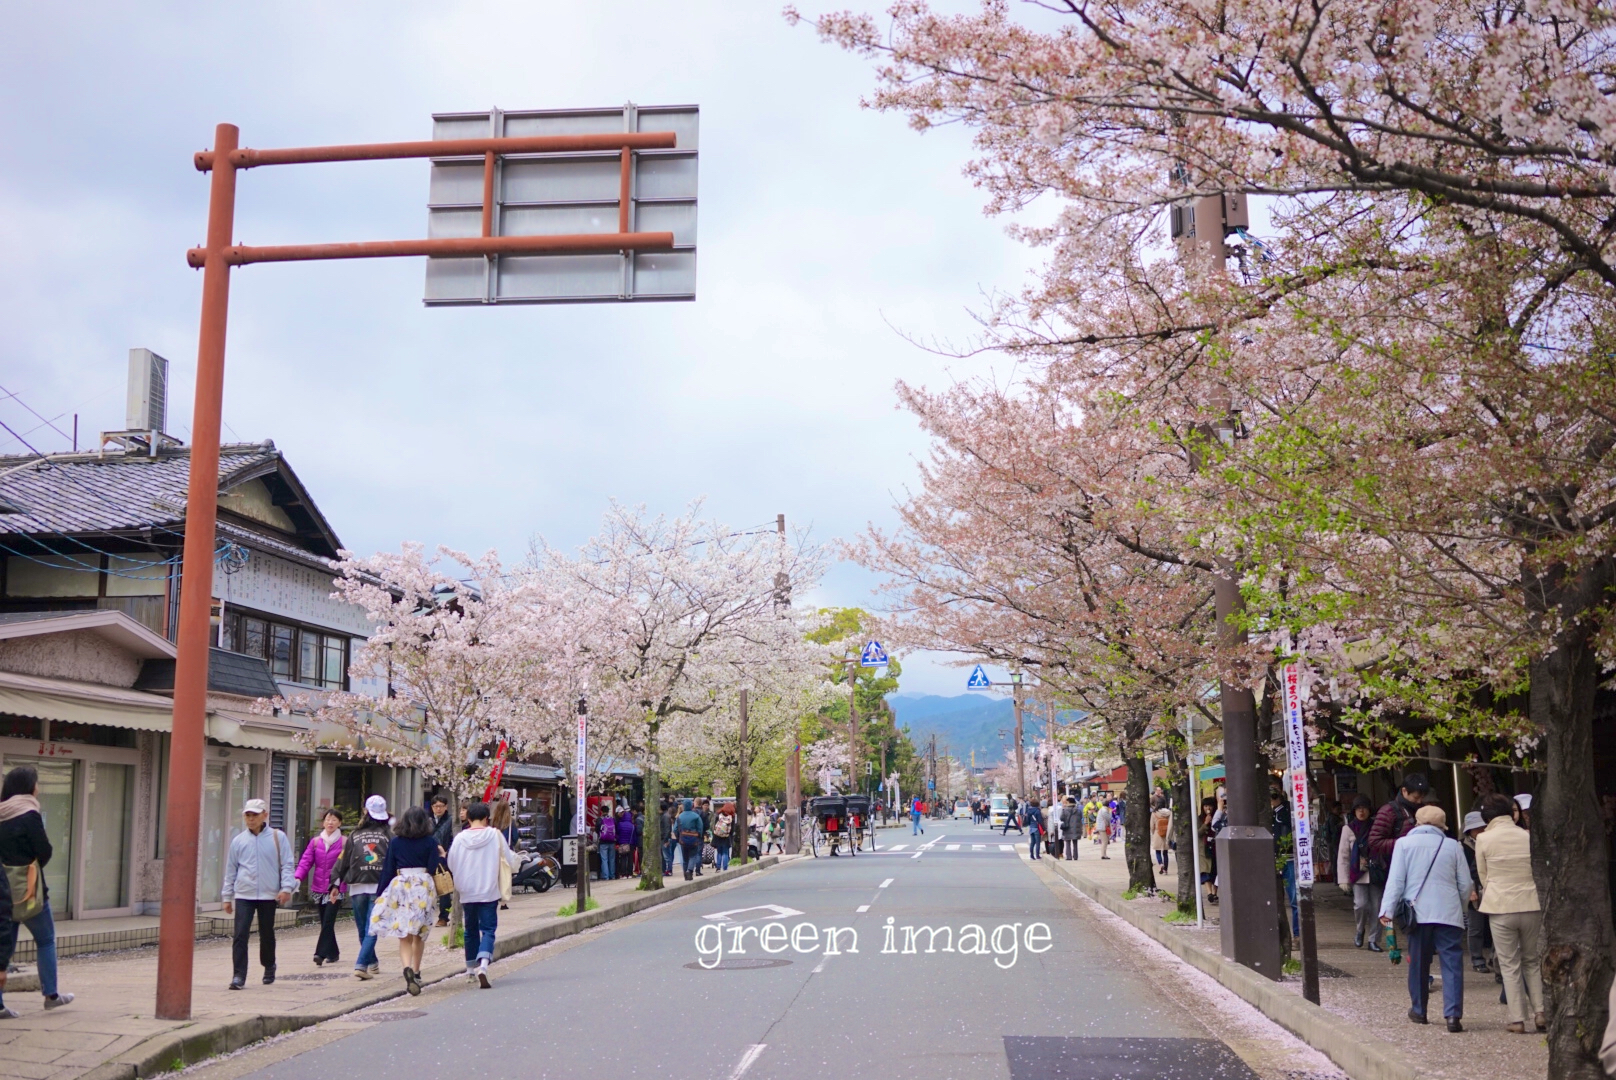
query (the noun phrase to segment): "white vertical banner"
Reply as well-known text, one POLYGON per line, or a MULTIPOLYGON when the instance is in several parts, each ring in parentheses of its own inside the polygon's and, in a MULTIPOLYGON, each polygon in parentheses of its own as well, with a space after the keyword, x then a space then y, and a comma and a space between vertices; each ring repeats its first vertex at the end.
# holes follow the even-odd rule
POLYGON ((586 785, 587 723, 587 714, 584 703, 580 699, 578 715, 578 725, 575 764, 575 834, 581 838, 585 835, 587 826, 586 785))
POLYGON ((1282 669, 1283 702, 1292 815, 1297 884, 1310 886, 1315 882, 1306 769, 1307 749, 1303 719, 1299 662, 1292 662, 1282 669))

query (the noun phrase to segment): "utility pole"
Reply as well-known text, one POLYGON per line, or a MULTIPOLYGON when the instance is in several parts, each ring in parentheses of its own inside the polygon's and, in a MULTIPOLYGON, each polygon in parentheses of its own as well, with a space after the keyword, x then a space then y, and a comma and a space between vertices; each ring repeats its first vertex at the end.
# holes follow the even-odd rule
POLYGON ((748 858, 749 832, 749 783, 748 718, 748 690, 742 687, 739 691, 739 762, 736 803, 737 826, 741 839, 737 862, 744 865, 748 858))
POLYGON ((1023 696, 1022 677, 1020 671, 1013 671, 1011 675, 1013 692, 1015 753, 1018 779, 1018 789, 1017 794, 1021 799, 1026 800, 1026 785, 1023 740, 1023 696))
MULTIPOLYGON (((1282 977, 1274 868, 1275 850, 1273 835, 1260 821, 1263 804, 1257 768, 1257 723, 1254 696, 1249 686, 1220 680, 1221 727, 1224 737, 1228 822, 1216 839, 1217 863, 1224 888, 1220 922, 1222 955, 1277 981, 1282 977)), ((1171 209, 1171 231, 1187 269, 1224 273, 1229 253, 1226 237, 1250 224, 1245 194, 1225 192, 1196 198, 1190 206, 1171 209)), ((1236 649, 1247 640, 1240 621, 1244 605, 1234 568, 1212 572, 1219 647, 1236 649)), ((1223 419, 1205 434, 1220 440, 1235 437, 1231 403, 1225 402, 1223 419)), ((1199 469, 1204 462, 1194 460, 1192 466, 1199 469)))
MULTIPOLYGON (((801 846, 800 811, 801 795, 801 746, 799 725, 794 722, 792 730, 792 749, 786 761, 786 795, 784 852, 788 855, 799 854, 801 846)), ((777 515, 777 531, 780 550, 781 569, 777 572, 775 586, 775 602, 777 613, 783 616, 790 610, 790 582, 785 570, 786 546, 786 516, 782 513, 777 515)))
POLYGON ((859 738, 856 696, 857 676, 859 669, 859 659, 855 656, 848 660, 849 710, 848 733, 849 743, 848 776, 844 788, 846 794, 853 794, 857 789, 857 782, 855 772, 859 757, 858 750, 859 738))

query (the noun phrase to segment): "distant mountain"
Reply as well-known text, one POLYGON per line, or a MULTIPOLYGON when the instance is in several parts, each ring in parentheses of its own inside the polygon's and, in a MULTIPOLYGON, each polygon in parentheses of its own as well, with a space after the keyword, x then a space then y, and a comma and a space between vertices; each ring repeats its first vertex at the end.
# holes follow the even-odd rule
POLYGON ((899 694, 888 697, 900 729, 906 725, 917 748, 923 748, 935 733, 940 755, 946 743, 949 754, 969 765, 973 749, 977 766, 990 765, 1004 758, 1011 746, 1010 738, 1000 736, 999 731, 1013 729, 1014 721, 1013 703, 1009 698, 983 693, 952 696, 899 694))

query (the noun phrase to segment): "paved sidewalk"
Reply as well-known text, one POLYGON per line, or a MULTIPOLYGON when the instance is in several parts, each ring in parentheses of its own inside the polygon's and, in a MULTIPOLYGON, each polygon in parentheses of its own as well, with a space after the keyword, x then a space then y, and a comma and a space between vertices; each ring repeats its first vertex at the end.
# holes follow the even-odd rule
MULTIPOLYGON (((1464 1033, 1450 1035, 1441 1021, 1441 980, 1438 965, 1432 965, 1437 979, 1430 1012, 1434 1022, 1426 1026, 1413 1025, 1408 1019, 1407 964, 1393 965, 1387 955, 1355 948, 1351 899, 1336 884, 1326 883, 1315 886, 1315 914, 1321 970, 1320 993, 1323 1008, 1393 1044, 1423 1074, 1444 1080, 1523 1080, 1547 1075, 1547 1042, 1541 1034, 1516 1035, 1506 1032, 1507 1017, 1494 976, 1473 972, 1466 957, 1464 1033)), ((1129 885, 1126 864, 1115 844, 1104 862, 1085 845, 1077 862, 1062 863, 1063 868, 1119 894, 1129 885)), ((1210 954, 1221 953, 1217 906, 1207 906, 1207 927, 1198 931, 1193 923, 1172 927, 1174 932, 1210 954)), ((1128 903, 1138 911, 1166 913, 1175 909, 1160 898, 1141 897, 1128 903)), ((1278 985, 1300 997, 1302 987, 1300 975, 1291 975, 1278 985)), ((1177 863, 1157 879, 1169 887, 1177 885, 1177 863)))
MULTIPOLYGON (((185 1065, 259 1039, 405 994, 396 944, 379 942, 380 976, 367 982, 354 978, 352 965, 359 946, 353 922, 345 916, 337 925, 342 959, 320 968, 311 959, 319 928, 312 926, 277 932, 277 981, 263 987, 255 940, 249 947, 250 969, 246 989, 230 993, 231 947, 228 938, 197 942, 193 972, 193 1020, 184 1023, 153 1018, 157 949, 150 947, 64 959, 60 966, 60 987, 77 995, 72 1005, 45 1013, 39 993, 7 990, 4 1003, 22 1014, 19 1019, 0 1021, 0 1078, 23 1080, 71 1080, 96 1069, 96 1080, 152 1074, 182 1060, 185 1065), (164 1059, 136 1066, 108 1064, 159 1052, 164 1059), (188 1045, 158 1038, 166 1034, 191 1040, 188 1045)), ((558 887, 545 894, 519 893, 499 916, 499 956, 611 919, 778 862, 771 858, 720 874, 709 871, 694 883, 680 881, 677 868, 661 893, 638 893, 637 878, 591 883, 591 894, 602 906, 581 919, 557 917, 558 907, 574 902, 574 890, 558 887)), ((447 930, 433 930, 423 961, 423 981, 430 982, 464 973, 464 951, 441 944, 447 930)))

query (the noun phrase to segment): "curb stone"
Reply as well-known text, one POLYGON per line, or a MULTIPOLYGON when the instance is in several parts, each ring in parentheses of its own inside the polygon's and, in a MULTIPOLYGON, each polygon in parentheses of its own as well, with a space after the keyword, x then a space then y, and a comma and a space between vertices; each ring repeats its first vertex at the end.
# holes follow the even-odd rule
MULTIPOLYGON (((80 1076, 79 1080, 132 1080, 156 1076, 240 1049, 258 1041, 302 1029, 405 996, 404 988, 390 985, 356 993, 324 1008, 281 1014, 244 1015, 193 1024, 155 1035, 80 1076)), ((530 949, 781 864, 792 859, 773 854, 690 882, 682 881, 551 924, 525 929, 496 940, 495 961, 530 949)), ((464 975, 453 971, 422 982, 431 986, 464 975)))
POLYGON ((1306 1000, 1223 956, 1199 948, 1176 934, 1165 921, 1125 901, 1117 890, 1097 883, 1067 866, 1064 860, 1043 860, 1082 893, 1101 904, 1183 960, 1213 978, 1308 1045, 1325 1054, 1354 1080, 1424 1080, 1431 1075, 1408 1060, 1396 1046, 1306 1000))

